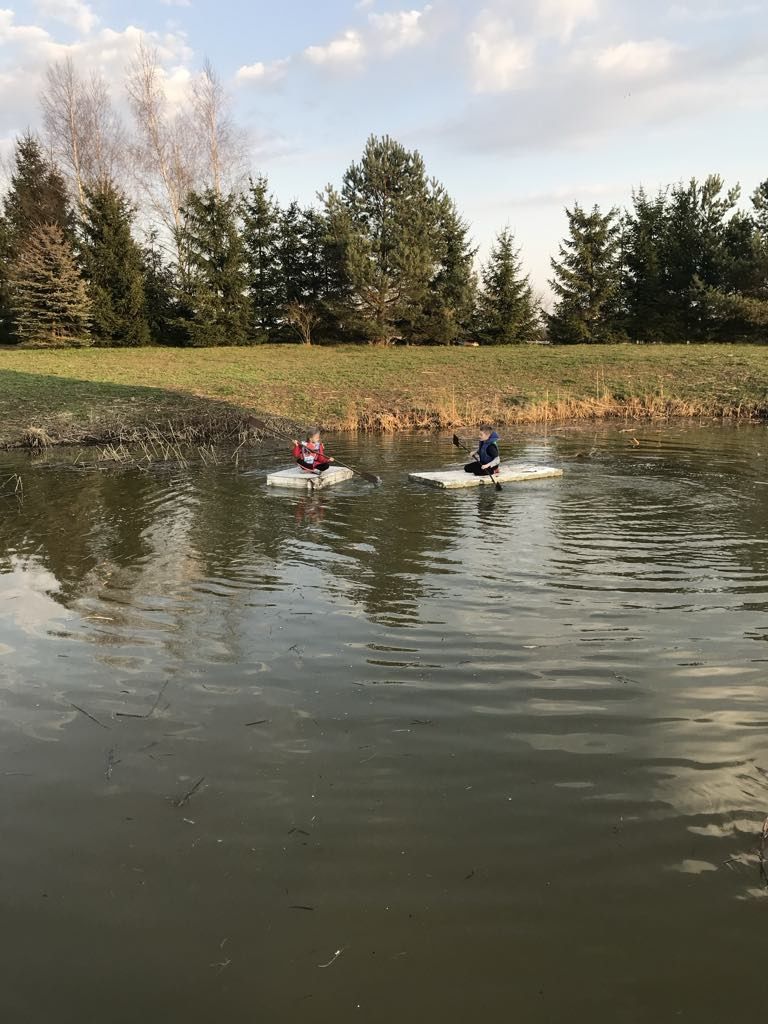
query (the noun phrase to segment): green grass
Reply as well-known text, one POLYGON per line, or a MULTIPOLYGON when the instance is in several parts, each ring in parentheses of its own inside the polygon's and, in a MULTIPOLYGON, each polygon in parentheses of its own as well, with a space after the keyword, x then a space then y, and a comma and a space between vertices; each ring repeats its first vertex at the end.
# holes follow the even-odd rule
POLYGON ((508 423, 553 419, 637 415, 767 416, 768 412, 768 346, 621 346, 466 348, 375 348, 367 347, 307 348, 292 346, 190 350, 168 349, 0 350, 0 443, 13 443, 28 426, 42 427, 59 436, 108 423, 139 424, 204 413, 212 401, 256 413, 286 417, 300 422, 317 421, 332 429, 467 425, 485 417, 508 423))

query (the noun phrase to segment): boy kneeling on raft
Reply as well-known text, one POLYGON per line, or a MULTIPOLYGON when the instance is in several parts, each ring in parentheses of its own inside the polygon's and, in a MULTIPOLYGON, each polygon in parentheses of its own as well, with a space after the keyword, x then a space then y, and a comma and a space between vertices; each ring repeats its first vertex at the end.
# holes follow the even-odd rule
POLYGON ((464 467, 465 472, 478 476, 493 476, 499 472, 500 458, 498 444, 499 436, 490 424, 481 424, 479 431, 478 447, 472 454, 472 461, 464 467))
POLYGON ((319 428, 314 427, 307 430, 306 439, 302 441, 294 439, 293 456, 302 470, 314 474, 321 474, 329 469, 334 459, 325 455, 324 446, 320 439, 320 432, 319 428))

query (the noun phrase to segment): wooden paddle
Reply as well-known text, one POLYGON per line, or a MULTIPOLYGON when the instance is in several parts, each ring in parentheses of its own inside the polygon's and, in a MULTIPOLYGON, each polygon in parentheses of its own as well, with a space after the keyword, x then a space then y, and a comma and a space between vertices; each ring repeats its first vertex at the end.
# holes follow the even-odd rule
MULTIPOLYGON (((349 470, 354 474, 364 479, 375 486, 381 485, 382 481, 380 477, 374 474, 356 469, 346 464, 341 463, 334 458, 333 464, 349 470)), ((293 442, 294 439, 287 434, 261 421, 252 418, 250 422, 259 429, 278 437, 293 442)))
MULTIPOLYGON (((458 447, 471 454, 470 450, 462 443, 458 436, 454 433, 452 439, 454 446, 458 447)), ((502 491, 503 489, 500 483, 491 475, 491 479, 493 480, 495 487, 496 491, 502 491)))

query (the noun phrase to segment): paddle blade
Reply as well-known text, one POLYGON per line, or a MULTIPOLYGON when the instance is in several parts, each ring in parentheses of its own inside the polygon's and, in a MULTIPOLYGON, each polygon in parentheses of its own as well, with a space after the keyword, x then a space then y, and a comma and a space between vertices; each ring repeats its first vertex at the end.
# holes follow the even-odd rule
POLYGON ((454 433, 453 435, 452 442, 454 446, 459 447, 463 447, 458 436, 454 433))
POLYGON ((380 486, 382 483, 382 479, 377 475, 361 471, 357 471, 357 474, 367 481, 375 486, 380 486))

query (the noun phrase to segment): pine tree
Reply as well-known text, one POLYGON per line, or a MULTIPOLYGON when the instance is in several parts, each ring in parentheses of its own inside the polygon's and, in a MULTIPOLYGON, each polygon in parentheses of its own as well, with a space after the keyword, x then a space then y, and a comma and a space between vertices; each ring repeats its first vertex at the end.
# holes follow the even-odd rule
POLYGON ((720 280, 717 285, 706 288, 697 281, 709 319, 709 335, 725 340, 764 341, 768 324, 768 181, 757 187, 752 197, 753 211, 752 216, 738 210, 724 226, 721 256, 720 280))
POLYGON ((719 289, 723 283, 723 274, 727 258, 724 248, 726 240, 726 219, 735 206, 739 195, 738 188, 722 194, 723 182, 717 175, 710 175, 701 183, 694 179, 686 184, 679 183, 672 187, 669 204, 665 240, 665 257, 667 268, 666 286, 668 297, 666 318, 669 341, 708 341, 717 333, 717 318, 712 319, 712 310, 708 295, 712 289, 719 289))
POLYGON ((390 137, 369 138, 360 163, 351 165, 345 174, 340 195, 330 188, 325 194, 327 214, 332 235, 343 250, 345 271, 350 283, 350 313, 358 329, 373 343, 389 344, 400 335, 403 324, 413 323, 418 317, 435 265, 432 247, 434 213, 422 158, 416 151, 410 152, 390 137))
POLYGON ((482 288, 478 303, 478 317, 482 340, 488 344, 513 344, 534 341, 540 330, 539 315, 528 277, 522 274, 519 253, 516 249, 513 235, 509 228, 505 228, 497 237, 488 261, 482 269, 482 288))
POLYGON ((90 344, 88 333, 91 313, 91 304, 85 284, 79 272, 72 249, 61 228, 53 224, 42 224, 32 230, 16 256, 10 270, 10 295, 16 333, 22 342, 46 345, 77 344, 90 344))
POLYGON ((432 182, 432 200, 435 210, 432 247, 435 269, 426 291, 421 311, 412 334, 412 340, 435 344, 450 344, 469 333, 474 310, 477 287, 473 264, 477 249, 470 243, 468 223, 461 217, 454 201, 449 197, 442 186, 432 182))
POLYGON ((183 300, 187 311, 182 324, 187 333, 187 343, 194 346, 235 345, 248 344, 248 304, 244 254, 237 217, 240 206, 239 198, 233 194, 225 197, 218 196, 214 189, 209 188, 200 193, 190 193, 184 211, 184 234, 189 254, 190 273, 183 300))
POLYGON ((144 279, 141 252, 131 233, 132 211, 125 197, 109 182, 95 188, 85 188, 81 224, 81 253, 92 302, 93 335, 97 343, 108 345, 146 345, 150 339, 145 307, 144 279))
POLYGON ((267 178, 263 175, 250 180, 242 211, 243 223, 243 244, 245 256, 248 294, 250 302, 251 329, 256 341, 265 342, 274 336, 279 326, 282 301, 281 288, 281 269, 278 254, 278 247, 280 236, 280 209, 270 194, 267 178))
POLYGON ((597 206, 588 214, 576 203, 573 210, 566 210, 570 234, 559 247, 560 260, 550 260, 555 276, 550 282, 556 296, 554 311, 547 318, 551 340, 557 343, 602 343, 620 340, 621 230, 616 209, 603 214, 597 206))

